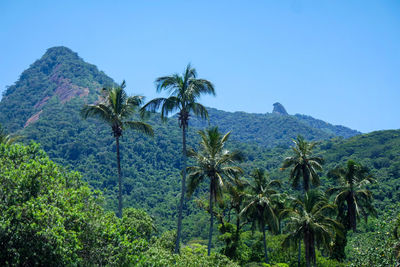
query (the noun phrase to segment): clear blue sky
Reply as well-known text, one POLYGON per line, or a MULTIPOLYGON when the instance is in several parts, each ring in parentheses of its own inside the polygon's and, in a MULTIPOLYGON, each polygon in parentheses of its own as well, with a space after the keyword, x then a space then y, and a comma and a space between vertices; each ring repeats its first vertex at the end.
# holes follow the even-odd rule
POLYGON ((118 83, 125 79, 130 93, 145 95, 148 100, 156 96, 153 82, 156 77, 182 71, 189 61, 196 68, 200 77, 208 79, 216 85, 217 97, 204 97, 202 101, 205 105, 228 111, 242 111, 260 113, 272 112, 272 103, 281 102, 290 114, 302 113, 336 124, 341 124, 365 132, 383 129, 399 129, 400 123, 400 1, 359 0, 325 1, 321 0, 309 1, 298 0, 278 1, 257 0, 247 1, 193 1, 189 0, 173 1, 25 1, 1 0, 0 8, 0 92, 17 80, 22 71, 42 55, 49 47, 63 45, 75 51, 86 61, 96 65, 118 83))

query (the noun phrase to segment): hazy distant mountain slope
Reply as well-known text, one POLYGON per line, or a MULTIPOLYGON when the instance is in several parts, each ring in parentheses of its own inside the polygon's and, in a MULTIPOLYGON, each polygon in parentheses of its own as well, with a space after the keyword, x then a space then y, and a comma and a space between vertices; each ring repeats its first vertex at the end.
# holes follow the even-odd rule
MULTIPOLYGON (((210 120, 209 121, 210 125, 218 125, 222 131, 232 131, 232 138, 242 142, 253 143, 271 148, 278 146, 287 147, 292 144, 292 139, 296 138, 299 134, 304 136, 307 140, 324 140, 341 136, 346 138, 360 133, 356 131, 342 126, 334 126, 328 123, 313 118, 309 116, 296 115, 296 116, 273 113, 260 114, 241 112, 227 112, 208 107, 210 120)), ((190 122, 193 127, 200 128, 207 126, 207 123, 194 117, 190 122)))
POLYGON ((294 116, 302 122, 310 126, 311 127, 319 129, 327 133, 332 134, 346 138, 348 138, 357 135, 362 133, 360 132, 341 125, 333 125, 324 121, 317 119, 307 115, 298 114, 294 115, 294 116))

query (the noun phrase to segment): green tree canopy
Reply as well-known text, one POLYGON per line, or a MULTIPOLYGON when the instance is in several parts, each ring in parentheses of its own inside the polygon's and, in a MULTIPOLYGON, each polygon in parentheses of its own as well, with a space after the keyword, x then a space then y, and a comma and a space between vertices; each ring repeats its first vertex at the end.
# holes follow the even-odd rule
POLYGON ((147 248, 147 242, 136 232, 135 227, 139 229, 146 223, 132 223, 119 220, 114 214, 105 212, 101 206, 103 200, 98 192, 93 192, 82 182, 79 173, 66 171, 50 161, 46 154, 35 144, 25 146, 17 144, 13 145, 0 144, 0 209, 0 241, 2 248, 0 252, 0 265, 37 266, 101 265, 126 265, 138 263, 143 260, 142 252, 147 248))

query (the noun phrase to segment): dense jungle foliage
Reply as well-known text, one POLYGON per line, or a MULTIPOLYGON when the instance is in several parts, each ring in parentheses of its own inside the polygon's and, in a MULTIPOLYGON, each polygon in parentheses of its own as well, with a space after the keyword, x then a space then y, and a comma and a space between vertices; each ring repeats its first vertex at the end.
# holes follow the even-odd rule
MULTIPOLYGON (((180 255, 172 254, 175 230, 180 189, 181 153, 181 133, 176 115, 163 123, 155 113, 147 121, 154 129, 154 137, 148 137, 129 130, 123 133, 120 143, 123 186, 124 215, 121 219, 115 216, 118 189, 117 185, 115 140, 109 127, 96 119, 83 120, 79 113, 84 104, 98 102, 101 87, 116 84, 94 66, 86 63, 68 48, 59 47, 49 49, 46 54, 21 75, 20 79, 6 90, 0 103, 0 122, 8 132, 21 136, 20 141, 28 144, 32 139, 41 145, 1 145, 1 155, 2 203, 1 242, 10 246, 2 255, 3 264, 17 265, 66 264, 73 262, 79 264, 135 264, 146 266, 235 266, 259 266, 264 260, 263 236, 250 217, 242 220, 237 228, 238 213, 234 201, 233 192, 227 193, 215 206, 216 221, 213 232, 211 257, 205 257, 209 223, 207 182, 202 183, 190 199, 186 197, 182 234, 183 247, 180 255), (28 234, 34 242, 43 242, 32 244, 23 242, 28 234), (28 250, 27 246, 42 247, 40 251, 28 250)), ((198 150, 200 138, 196 131, 211 126, 218 126, 221 133, 232 132, 226 149, 242 151, 245 159, 237 165, 245 171, 240 179, 251 182, 255 168, 266 169, 270 179, 280 180, 281 186, 275 190, 280 194, 295 198, 300 197, 300 192, 289 183, 290 171, 281 171, 283 160, 292 154, 293 141, 300 133, 308 141, 318 141, 312 153, 323 158, 322 171, 318 171, 322 191, 338 185, 327 173, 336 167, 345 166, 348 160, 354 160, 366 168, 376 181, 366 187, 372 192, 377 218, 369 216, 368 221, 360 220, 356 233, 349 229, 344 249, 346 258, 339 258, 343 263, 333 260, 329 247, 315 251, 317 266, 389 266, 395 264, 397 239, 394 234, 398 214, 400 163, 400 130, 382 131, 365 134, 340 126, 334 126, 308 116, 298 115, 231 113, 209 108, 209 121, 203 121, 191 116, 187 137, 188 147, 198 150)), ((283 249, 282 244, 289 233, 284 226, 290 222, 282 220, 282 231, 266 232, 267 248, 270 263, 293 266, 297 265, 297 249, 292 246, 283 249)), ((283 195, 280 204, 287 208, 289 199, 283 195)), ((302 245, 301 264, 306 264, 302 245)), ((127 88, 135 88, 128 80, 127 88)))
POLYGON ((247 143, 253 143, 264 147, 271 148, 279 146, 282 147, 287 147, 291 145, 291 139, 297 138, 297 135, 302 135, 308 140, 316 141, 317 140, 324 140, 336 137, 344 137, 346 138, 360 134, 359 132, 342 126, 335 126, 325 122, 313 118, 309 116, 301 115, 283 115, 274 113, 258 114, 242 112, 227 112, 211 108, 207 109, 210 117, 209 122, 200 120, 194 116, 192 122, 192 126, 199 128, 207 127, 207 125, 217 125, 222 132, 232 131, 232 139, 247 143))

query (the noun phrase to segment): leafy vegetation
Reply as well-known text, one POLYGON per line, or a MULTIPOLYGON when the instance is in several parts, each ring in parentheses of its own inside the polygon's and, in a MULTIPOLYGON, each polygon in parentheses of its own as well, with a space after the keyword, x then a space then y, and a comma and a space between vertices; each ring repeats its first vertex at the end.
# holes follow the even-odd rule
POLYGON ((142 261, 143 257, 140 253, 147 248, 146 236, 142 236, 136 232, 134 225, 152 222, 151 217, 141 216, 140 221, 130 215, 139 211, 128 209, 122 220, 117 219, 113 213, 107 212, 101 207, 102 199, 98 191, 93 192, 82 182, 79 173, 65 171, 49 160, 45 153, 35 143, 28 146, 18 145, 8 145, 0 144, 0 178, 2 186, 0 190, 0 211, 2 215, 0 221, 0 237, 2 248, 0 255, 1 265, 35 266, 42 265, 51 266, 76 264, 89 265, 98 265, 134 263, 142 261))

